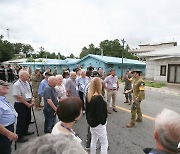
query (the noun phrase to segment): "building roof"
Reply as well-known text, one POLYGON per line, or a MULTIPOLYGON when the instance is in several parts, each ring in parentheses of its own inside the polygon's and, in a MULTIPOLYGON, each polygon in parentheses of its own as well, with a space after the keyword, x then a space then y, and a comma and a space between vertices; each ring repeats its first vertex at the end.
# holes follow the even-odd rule
MULTIPOLYGON (((95 55, 89 54, 87 55, 77 62, 78 63, 82 61, 88 57, 91 57, 103 62, 107 64, 121 64, 122 62, 122 58, 112 57, 107 56, 95 55)), ((141 61, 135 60, 124 58, 123 59, 123 63, 130 64, 132 64, 145 65, 147 64, 141 61)))
POLYGON ((174 41, 170 41, 168 42, 160 42, 156 43, 144 44, 141 43, 137 45, 139 46, 154 46, 166 44, 173 44, 175 47, 177 44, 178 43, 174 41))
MULTIPOLYGON (((44 59, 46 58, 42 59, 44 58, 38 58, 40 59, 36 59, 35 64, 38 65, 65 65, 72 64, 76 64, 76 62, 80 59, 76 59, 68 58, 64 60, 56 59, 44 59)), ((25 62, 21 63, 21 65, 32 65, 35 63, 33 62, 25 62)))
POLYGON ((137 53, 140 58, 139 54, 145 53, 148 52, 156 51, 160 49, 165 49, 165 48, 177 46, 177 42, 173 41, 169 42, 163 42, 147 44, 139 44, 137 45, 141 48, 137 49, 138 48, 130 50, 127 52, 133 53, 137 53))
POLYGON ((23 59, 18 59, 6 61, 2 62, 4 64, 17 64, 22 63, 27 61, 27 58, 21 58, 23 59))
POLYGON ((180 46, 175 46, 166 48, 159 50, 161 49, 154 51, 152 51, 147 53, 143 53, 140 55, 138 56, 141 57, 155 57, 170 56, 176 56, 180 55, 180 46))
POLYGON ((168 56, 154 57, 148 59, 151 60, 155 60, 166 59, 170 59, 170 58, 175 60, 176 59, 178 58, 179 60, 180 56, 180 55, 175 55, 177 56, 168 56))

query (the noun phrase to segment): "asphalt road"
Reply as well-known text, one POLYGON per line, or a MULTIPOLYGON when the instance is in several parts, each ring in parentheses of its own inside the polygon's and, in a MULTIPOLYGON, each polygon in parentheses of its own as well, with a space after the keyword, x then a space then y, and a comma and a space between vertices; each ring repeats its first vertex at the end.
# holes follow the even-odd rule
MULTIPOLYGON (((155 147, 155 142, 153 138, 154 120, 152 120, 163 108, 167 108, 175 111, 180 113, 180 95, 173 95, 165 92, 155 91, 148 88, 146 90, 146 99, 142 103, 141 108, 144 115, 150 118, 143 118, 143 123, 136 123, 136 126, 133 128, 126 128, 126 124, 130 121, 130 113, 125 109, 130 109, 129 105, 123 103, 125 99, 123 93, 122 95, 123 89, 123 84, 118 92, 117 102, 117 106, 123 108, 123 110, 118 108, 118 113, 112 112, 112 115, 108 115, 107 124, 107 130, 109 145, 110 151, 109 149, 109 154, 143 154, 143 148, 150 147, 155 147)), ((74 131, 79 134, 79 136, 83 141, 82 143, 85 147, 85 143, 87 131, 87 125, 85 117, 86 116, 82 116, 80 120, 76 123, 74 127, 74 131)), ((38 128, 40 135, 44 134, 43 132, 44 118, 42 111, 35 111, 36 121, 37 119, 38 128)), ((11 94, 12 86, 10 86, 10 91, 8 95, 7 94, 7 98, 10 102, 14 102, 11 94)), ((30 127, 30 131, 36 131, 34 123, 30 127)), ((30 139, 36 137, 36 133, 28 138, 30 139)), ((14 146, 13 142, 12 149, 12 153, 15 154, 14 146)), ((22 144, 17 143, 17 148, 21 147, 22 144)), ((96 152, 99 153, 99 150, 96 152)))

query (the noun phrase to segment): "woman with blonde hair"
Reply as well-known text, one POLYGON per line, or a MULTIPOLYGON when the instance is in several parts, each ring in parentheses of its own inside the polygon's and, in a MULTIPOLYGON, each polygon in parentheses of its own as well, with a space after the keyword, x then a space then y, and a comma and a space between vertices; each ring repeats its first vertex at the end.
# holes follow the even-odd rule
POLYGON ((91 135, 91 139, 90 152, 91 154, 95 154, 96 152, 96 144, 98 140, 100 141, 101 149, 101 154, 107 154, 108 146, 107 133, 106 129, 107 109, 107 105, 102 96, 102 81, 100 78, 96 77, 94 78, 93 78, 90 84, 90 87, 87 99, 86 108, 86 115, 87 121, 90 127, 91 135))

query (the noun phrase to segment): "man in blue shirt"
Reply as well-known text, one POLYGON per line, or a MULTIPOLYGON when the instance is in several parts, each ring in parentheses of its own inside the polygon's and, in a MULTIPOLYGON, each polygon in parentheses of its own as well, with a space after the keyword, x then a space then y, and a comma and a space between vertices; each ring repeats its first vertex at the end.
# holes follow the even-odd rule
POLYGON ((39 86, 38 91, 38 95, 42 97, 43 97, 43 93, 48 84, 48 79, 51 75, 52 77, 52 74, 48 72, 46 72, 45 75, 45 79, 42 80, 39 86))
POLYGON ((78 86, 79 90, 79 94, 81 101, 82 99, 83 105, 83 109, 82 107, 83 113, 84 114, 85 113, 84 102, 84 92, 85 86, 89 83, 89 79, 86 75, 86 71, 83 69, 81 71, 81 76, 77 81, 78 86))
POLYGON ((17 134, 14 133, 14 124, 16 120, 17 114, 13 106, 7 101, 5 96, 8 92, 9 86, 10 85, 2 80, 0 80, 0 153, 3 154, 11 154, 11 145, 13 140, 17 140, 18 138, 17 134))

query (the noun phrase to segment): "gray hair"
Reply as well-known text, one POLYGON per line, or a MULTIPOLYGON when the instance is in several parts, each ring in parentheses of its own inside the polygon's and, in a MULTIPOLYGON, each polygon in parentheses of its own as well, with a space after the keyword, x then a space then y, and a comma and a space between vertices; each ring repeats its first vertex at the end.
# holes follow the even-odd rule
POLYGON ((16 152, 19 154, 78 154, 86 154, 88 153, 84 150, 82 146, 78 141, 74 139, 72 135, 67 135, 63 134, 55 135, 51 134, 47 134, 40 137, 36 137, 36 138, 22 145, 22 147, 16 152))
POLYGON ((56 79, 63 79, 63 76, 61 75, 56 75, 56 79))
POLYGON ((48 83, 54 81, 52 80, 56 80, 56 76, 50 76, 48 79, 48 83))
POLYGON ((157 116, 155 120, 155 130, 157 131, 160 144, 166 149, 172 152, 176 152, 180 153, 180 149, 178 149, 178 145, 180 141, 180 114, 177 113, 171 110, 167 109, 163 109, 163 111, 159 114, 157 116))
POLYGON ((81 73, 80 73, 81 75, 84 71, 85 72, 87 71, 85 69, 81 69, 81 73))
POLYGON ((25 74, 29 74, 28 71, 24 70, 20 70, 19 73, 19 77, 25 74))

